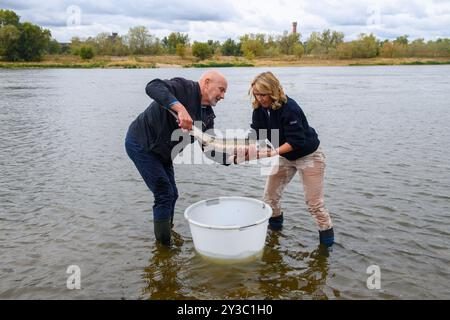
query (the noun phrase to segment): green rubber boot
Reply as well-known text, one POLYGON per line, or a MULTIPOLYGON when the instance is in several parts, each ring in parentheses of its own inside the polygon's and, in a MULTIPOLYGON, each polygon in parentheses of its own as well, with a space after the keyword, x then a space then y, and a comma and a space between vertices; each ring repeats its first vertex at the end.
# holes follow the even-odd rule
POLYGON ((171 243, 171 223, 172 225, 171 219, 166 219, 168 220, 155 220, 154 223, 154 230, 156 241, 160 242, 161 244, 169 246, 171 243))

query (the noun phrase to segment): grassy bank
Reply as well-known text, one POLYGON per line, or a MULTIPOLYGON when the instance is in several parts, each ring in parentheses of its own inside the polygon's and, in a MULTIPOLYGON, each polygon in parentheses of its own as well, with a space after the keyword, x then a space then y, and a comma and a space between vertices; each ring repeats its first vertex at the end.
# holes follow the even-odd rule
POLYGON ((375 58, 359 59, 322 59, 314 57, 303 57, 300 59, 295 59, 289 56, 282 58, 263 58, 255 60, 255 66, 260 67, 275 67, 298 66, 308 67, 323 66, 376 66, 387 65, 385 66, 394 65, 431 65, 450 64, 450 57, 446 58, 383 58, 379 57, 375 58))
POLYGON ((211 61, 213 62, 203 63, 192 63, 194 64, 183 66, 189 68, 189 67, 196 68, 217 68, 236 67, 254 67, 255 65, 251 63, 246 62, 238 63, 223 62, 211 61))
POLYGON ((121 57, 99 56, 87 61, 83 60, 77 56, 53 55, 49 55, 39 62, 4 62, 0 61, 0 68, 8 68, 12 69, 21 68, 121 68, 125 69, 148 68, 179 68, 183 67, 204 68, 245 67, 294 67, 298 66, 302 67, 319 66, 369 66, 392 65, 433 65, 450 64, 450 58, 382 58, 360 59, 322 59, 314 57, 303 57, 299 59, 293 56, 265 57, 248 60, 242 57, 228 57, 220 56, 199 62, 193 57, 182 57, 169 55, 161 56, 131 56, 121 57))
POLYGON ((380 66, 387 65, 387 66, 392 65, 446 65, 450 64, 450 60, 444 60, 440 61, 432 60, 426 60, 422 61, 418 60, 413 60, 415 61, 406 61, 397 63, 383 62, 375 63, 371 64, 361 63, 353 63, 348 65, 351 66, 367 66, 376 65, 380 66))

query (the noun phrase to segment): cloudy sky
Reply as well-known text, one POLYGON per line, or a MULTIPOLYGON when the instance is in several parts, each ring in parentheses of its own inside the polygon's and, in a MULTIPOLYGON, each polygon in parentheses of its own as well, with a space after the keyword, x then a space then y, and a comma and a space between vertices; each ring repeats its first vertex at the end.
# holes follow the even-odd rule
POLYGON ((359 33, 373 33, 382 39, 393 39, 406 33, 411 39, 424 38, 430 41, 440 37, 450 38, 450 0, 269 0, 129 0, 125 1, 105 0, 0 0, 0 9, 12 9, 21 17, 21 21, 29 21, 50 29, 54 38, 61 42, 68 42, 74 35, 83 38, 96 35, 101 32, 117 32, 124 35, 130 27, 141 25, 146 26, 152 34, 162 37, 174 32, 188 33, 191 40, 204 41, 210 39, 222 41, 228 38, 236 39, 246 33, 263 33, 276 35, 292 28, 292 22, 296 20, 304 41, 312 31, 321 31, 327 28, 344 32, 347 40, 355 39, 359 33))

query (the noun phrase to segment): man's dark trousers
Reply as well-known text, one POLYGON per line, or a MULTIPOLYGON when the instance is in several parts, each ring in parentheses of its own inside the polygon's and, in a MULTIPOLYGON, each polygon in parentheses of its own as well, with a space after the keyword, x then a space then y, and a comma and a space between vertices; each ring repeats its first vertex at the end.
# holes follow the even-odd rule
POLYGON ((158 240, 165 242, 164 239, 158 239, 156 227, 158 223, 164 223, 168 221, 169 225, 170 225, 173 219, 175 204, 178 197, 178 192, 174 177, 174 169, 172 163, 163 163, 157 155, 151 152, 146 152, 131 136, 127 136, 125 140, 125 146, 127 154, 134 163, 147 186, 152 192, 154 196, 153 216, 155 225, 155 234, 158 240))

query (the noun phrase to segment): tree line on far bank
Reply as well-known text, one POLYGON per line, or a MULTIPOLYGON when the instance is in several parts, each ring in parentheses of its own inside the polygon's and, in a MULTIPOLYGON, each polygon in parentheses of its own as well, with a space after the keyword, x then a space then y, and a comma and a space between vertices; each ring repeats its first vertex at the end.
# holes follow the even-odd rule
POLYGON ((285 32, 281 35, 253 34, 245 34, 236 41, 230 38, 223 42, 211 40, 191 43, 188 34, 173 32, 161 39, 151 34, 147 28, 143 26, 131 27, 126 35, 103 33, 83 40, 77 37, 72 38, 71 42, 62 44, 51 38, 51 32, 29 22, 21 23, 18 15, 10 10, 0 10, 0 57, 9 61, 38 61, 46 54, 66 54, 78 55, 85 59, 89 59, 97 55, 116 56, 139 55, 177 55, 183 58, 191 55, 201 60, 217 56, 243 56, 250 60, 255 58, 262 57, 274 58, 284 56, 292 56, 299 59, 305 55, 322 59, 343 59, 385 57, 389 58, 412 57, 450 57, 450 39, 446 38, 428 42, 423 39, 409 40, 407 35, 401 36, 392 41, 388 40, 379 40, 372 34, 361 34, 356 40, 345 42, 343 33, 326 29, 322 32, 313 32, 306 41, 301 41, 301 34, 285 32))

